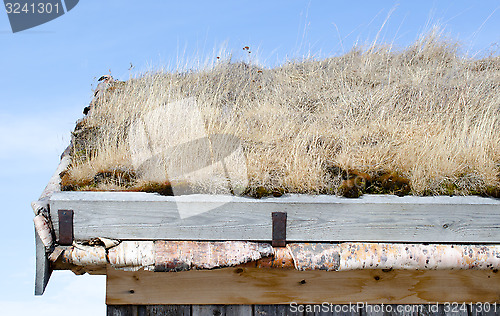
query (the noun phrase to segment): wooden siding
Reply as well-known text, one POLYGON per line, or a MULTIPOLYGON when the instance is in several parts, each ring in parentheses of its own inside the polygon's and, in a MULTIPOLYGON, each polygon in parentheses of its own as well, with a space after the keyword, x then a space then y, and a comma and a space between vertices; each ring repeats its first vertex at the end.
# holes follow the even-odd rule
POLYGON ((152 272, 142 271, 130 272, 108 269, 107 274, 107 282, 106 303, 110 305, 124 305, 191 304, 240 304, 244 305, 259 304, 288 304, 292 302, 303 304, 320 304, 324 302, 335 304, 346 304, 353 302, 396 304, 420 304, 442 302, 500 302, 500 273, 495 270, 432 270, 422 271, 400 270, 361 270, 340 272, 283 270, 236 267, 211 270, 176 272, 152 272))
POLYGON ((353 311, 349 310, 350 306, 346 305, 335 305, 332 311, 314 311, 294 312, 290 311, 289 305, 134 305, 107 305, 107 316, 151 316, 155 315, 170 316, 394 316, 398 315, 411 316, 494 316, 500 314, 497 307, 496 313, 491 305, 488 311, 484 311, 484 307, 489 305, 472 304, 460 305, 431 304, 433 305, 422 304, 418 305, 402 305, 394 304, 384 305, 392 311, 379 312, 380 305, 375 305, 369 304, 353 311))

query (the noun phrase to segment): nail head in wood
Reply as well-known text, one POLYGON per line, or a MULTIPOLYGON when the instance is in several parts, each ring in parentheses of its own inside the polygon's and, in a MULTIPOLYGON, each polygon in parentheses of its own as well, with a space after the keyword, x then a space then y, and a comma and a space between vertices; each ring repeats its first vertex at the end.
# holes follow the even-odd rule
POLYGON ((272 246, 275 247, 282 247, 286 246, 286 231, 287 217, 287 213, 285 212, 273 212, 272 215, 272 246))
POLYGON ((60 245, 72 245, 73 241, 73 220, 74 214, 73 210, 58 210, 59 228, 59 237, 58 241, 60 245))

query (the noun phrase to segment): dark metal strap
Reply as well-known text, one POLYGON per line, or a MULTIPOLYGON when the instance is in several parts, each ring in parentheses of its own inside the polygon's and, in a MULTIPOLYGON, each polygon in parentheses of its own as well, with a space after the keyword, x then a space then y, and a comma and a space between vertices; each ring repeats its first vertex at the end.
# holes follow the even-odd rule
POLYGON ((287 217, 287 213, 285 212, 273 212, 272 215, 272 246, 275 247, 282 247, 286 246, 286 233, 287 217))
POLYGON ((72 245, 74 236, 73 233, 73 218, 74 214, 73 210, 58 210, 59 226, 59 237, 58 241, 60 245, 72 245))

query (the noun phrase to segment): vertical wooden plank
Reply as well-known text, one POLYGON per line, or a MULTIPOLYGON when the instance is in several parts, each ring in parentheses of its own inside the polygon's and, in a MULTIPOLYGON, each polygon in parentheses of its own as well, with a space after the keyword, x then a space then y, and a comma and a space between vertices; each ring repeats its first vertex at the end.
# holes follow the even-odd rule
POLYGON ((419 316, 425 308, 426 307, 422 304, 390 304, 388 310, 389 311, 386 311, 385 315, 390 316, 419 316))
POLYGON ((252 311, 252 305, 192 305, 192 316, 252 316, 253 312, 252 311))
POLYGON ((42 242, 35 229, 35 237, 36 259, 35 284, 35 295, 43 295, 43 294, 48 283, 52 272, 49 261, 48 261, 45 250, 45 247, 42 242))
POLYGON ((361 312, 362 308, 355 303, 354 301, 351 305, 347 304, 326 304, 316 305, 312 308, 316 309, 308 313, 307 311, 303 314, 306 316, 359 316, 361 312))
POLYGON ((363 306, 360 311, 361 316, 414 316, 427 315, 429 316, 438 314, 429 313, 428 305, 424 304, 368 304, 363 306))
POLYGON ((456 306, 440 304, 426 304, 424 309, 422 313, 423 316, 470 316, 470 306, 466 305, 460 306, 456 306))
POLYGON ((254 316, 303 316, 304 314, 305 313, 299 312, 292 312, 292 310, 289 305, 284 304, 282 305, 254 305, 254 316))
POLYGON ((473 316, 489 316, 500 315, 500 304, 484 303, 478 303, 474 304, 474 303, 469 306, 470 310, 470 315, 473 316))
POLYGON ((139 316, 138 307, 137 305, 107 305, 107 316, 139 316))
POLYGON ((381 308, 381 305, 379 304, 368 304, 366 305, 365 305, 361 308, 360 313, 361 316, 382 316, 385 314, 384 313, 381 308))
POLYGON ((155 316, 159 315, 164 316, 191 316, 191 305, 147 305, 140 311, 139 316, 155 316))
POLYGON ((469 316, 468 305, 460 306, 461 305, 455 306, 439 304, 394 304, 386 305, 382 308, 381 304, 368 304, 363 307, 361 313, 362 316, 390 316, 394 315, 403 316, 469 316))

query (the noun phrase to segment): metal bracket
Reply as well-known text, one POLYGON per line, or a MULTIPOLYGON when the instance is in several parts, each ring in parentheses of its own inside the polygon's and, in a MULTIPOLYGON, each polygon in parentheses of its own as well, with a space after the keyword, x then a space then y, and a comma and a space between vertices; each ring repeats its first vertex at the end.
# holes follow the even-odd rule
POLYGON ((73 210, 58 210, 59 228, 59 237, 58 241, 60 245, 72 245, 74 236, 73 233, 73 218, 74 214, 73 210))
POLYGON ((286 233, 287 217, 287 213, 285 212, 273 212, 272 215, 272 246, 275 247, 285 247, 286 245, 286 233))

